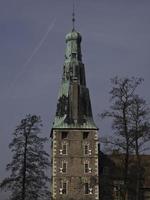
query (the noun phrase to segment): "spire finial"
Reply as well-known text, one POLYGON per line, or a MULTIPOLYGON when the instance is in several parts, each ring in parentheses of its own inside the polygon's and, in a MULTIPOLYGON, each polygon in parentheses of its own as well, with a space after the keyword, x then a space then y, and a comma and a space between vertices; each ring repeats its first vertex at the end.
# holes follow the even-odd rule
POLYGON ((75 28, 75 4, 74 0, 73 1, 73 8, 72 17, 72 21, 73 29, 72 29, 74 32, 75 28))

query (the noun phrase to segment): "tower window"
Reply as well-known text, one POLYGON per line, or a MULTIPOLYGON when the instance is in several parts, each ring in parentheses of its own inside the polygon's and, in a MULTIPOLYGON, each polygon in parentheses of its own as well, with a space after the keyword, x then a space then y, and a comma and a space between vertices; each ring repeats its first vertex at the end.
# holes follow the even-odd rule
POLYGON ((67 184, 68 183, 64 182, 62 184, 62 194, 67 194, 67 184))
POLYGON ((87 173, 89 172, 89 163, 84 163, 84 172, 87 173))
POLYGON ((62 172, 65 173, 67 172, 67 164, 68 163, 64 162, 62 164, 62 172))
POLYGON ((89 132, 83 132, 83 139, 87 139, 89 134, 89 132))
POLYGON ((74 58, 76 58, 76 53, 72 53, 72 58, 76 59, 74 58))
POLYGON ((67 144, 63 144, 62 147, 62 154, 66 155, 67 153, 67 144))
POLYGON ((114 181, 114 199, 117 200, 123 199, 122 198, 123 188, 124 182, 120 180, 116 181, 118 180, 114 181))
POLYGON ((62 139, 66 139, 68 135, 68 132, 62 132, 62 139))
POLYGON ((89 194, 89 183, 85 183, 84 186, 84 194, 89 194))
POLYGON ((60 173, 66 173, 67 171, 67 162, 66 161, 62 161, 62 167, 60 169, 60 173))
POLYGON ((63 194, 67 194, 67 182, 65 181, 61 181, 61 189, 60 187, 59 191, 61 195, 63 194))
POLYGON ((84 154, 87 155, 89 154, 89 146, 88 145, 84 145, 84 154))

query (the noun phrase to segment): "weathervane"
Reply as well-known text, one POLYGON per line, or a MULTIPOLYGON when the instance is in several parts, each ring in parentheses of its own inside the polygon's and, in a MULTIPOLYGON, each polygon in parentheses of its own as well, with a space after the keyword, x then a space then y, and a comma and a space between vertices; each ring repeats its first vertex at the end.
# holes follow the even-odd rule
POLYGON ((74 0, 73 1, 73 7, 72 20, 73 29, 72 29, 74 32, 75 28, 75 4, 74 0))

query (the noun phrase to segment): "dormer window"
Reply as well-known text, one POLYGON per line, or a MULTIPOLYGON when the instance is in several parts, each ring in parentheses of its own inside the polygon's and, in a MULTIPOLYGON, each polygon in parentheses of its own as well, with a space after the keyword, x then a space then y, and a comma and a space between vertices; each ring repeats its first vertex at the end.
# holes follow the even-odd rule
POLYGON ((72 58, 75 59, 76 57, 76 53, 72 53, 72 58))

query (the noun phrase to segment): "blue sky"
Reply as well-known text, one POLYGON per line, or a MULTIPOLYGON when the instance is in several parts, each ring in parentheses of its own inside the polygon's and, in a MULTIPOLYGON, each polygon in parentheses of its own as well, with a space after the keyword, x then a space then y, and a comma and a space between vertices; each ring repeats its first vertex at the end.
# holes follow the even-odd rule
MULTIPOLYGON (((65 36, 67 32, 71 31, 72 26, 71 22, 72 4, 72 0, 0 0, 0 94, 0 179, 6 175, 5 168, 6 164, 10 161, 11 156, 8 145, 11 140, 13 131, 20 120, 28 113, 41 115, 44 124, 43 133, 44 136, 49 136, 51 127, 54 117, 56 108, 58 89, 60 84, 65 52, 65 36)), ((87 84, 90 90, 94 118, 100 129, 100 135, 108 134, 111 124, 101 121, 97 118, 97 114, 103 112, 109 105, 109 92, 111 88, 110 79, 117 75, 122 77, 127 76, 143 77, 145 81, 139 88, 139 92, 150 104, 150 94, 149 90, 150 80, 150 13, 150 0, 145 0, 76 0, 76 29, 82 34, 82 47, 83 61, 85 65, 87 84)), ((2 200, 3 194, 0 195, 2 200)))

